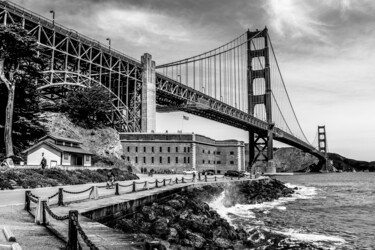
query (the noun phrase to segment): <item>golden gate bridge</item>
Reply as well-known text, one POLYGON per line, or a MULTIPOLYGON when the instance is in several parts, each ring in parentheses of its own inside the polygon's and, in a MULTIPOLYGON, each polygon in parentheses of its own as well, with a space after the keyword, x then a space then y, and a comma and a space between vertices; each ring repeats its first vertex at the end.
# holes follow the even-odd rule
POLYGON ((288 94, 271 39, 267 29, 252 31, 248 30, 233 40, 219 47, 198 55, 157 66, 149 54, 144 54, 139 61, 95 40, 8 1, 0 1, 0 23, 4 25, 11 24, 21 24, 31 35, 35 36, 41 49, 39 56, 49 62, 39 82, 39 89, 42 96, 52 101, 63 98, 68 91, 73 91, 78 88, 102 85, 111 96, 113 109, 108 112, 109 123, 120 132, 150 132, 155 130, 155 111, 161 112, 182 111, 193 114, 248 131, 250 148, 250 165, 258 161, 265 161, 272 169, 273 149, 273 141, 277 140, 305 151, 317 157, 322 166, 326 161, 326 151, 309 143, 301 127, 288 94))

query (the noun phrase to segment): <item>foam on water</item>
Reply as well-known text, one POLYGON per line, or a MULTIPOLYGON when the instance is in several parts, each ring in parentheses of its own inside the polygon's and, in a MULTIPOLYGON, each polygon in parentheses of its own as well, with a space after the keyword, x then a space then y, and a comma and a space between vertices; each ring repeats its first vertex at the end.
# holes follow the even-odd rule
MULTIPOLYGON (((244 228, 250 230, 255 225, 261 226, 263 229, 267 230, 264 226, 263 222, 256 219, 255 211, 261 212, 264 214, 269 214, 271 209, 277 209, 283 211, 287 210, 287 208, 284 204, 300 199, 311 199, 316 196, 318 190, 314 187, 298 186, 287 183, 286 186, 290 188, 298 188, 292 196, 293 197, 285 197, 269 202, 265 202, 261 204, 257 204, 245 205, 237 204, 231 207, 224 207, 225 192, 222 192, 215 200, 210 203, 210 206, 214 209, 233 226, 237 227, 236 219, 248 219, 252 220, 253 226, 246 227, 244 228)), ((345 240, 339 237, 310 233, 305 233, 297 230, 291 229, 282 230, 282 231, 272 229, 268 229, 275 233, 287 236, 292 240, 298 241, 313 242, 317 243, 322 242, 329 242, 339 244, 345 243, 345 240)))
POLYGON ((253 219, 255 218, 255 214, 253 212, 246 208, 245 209, 246 205, 242 205, 238 204, 235 206, 230 207, 226 207, 222 204, 224 204, 225 192, 222 192, 218 197, 209 204, 210 206, 211 207, 217 211, 219 215, 225 219, 231 224, 233 225, 231 216, 229 215, 237 215, 235 216, 249 219, 253 219))
POLYGON ((224 218, 230 223, 235 226, 233 223, 234 218, 229 215, 235 215, 236 217, 254 219, 256 218, 255 214, 253 210, 261 211, 265 214, 269 213, 269 210, 275 208, 279 210, 287 210, 286 206, 282 206, 283 204, 294 201, 298 199, 310 199, 316 195, 317 191, 315 187, 311 187, 299 186, 286 183, 285 185, 290 188, 298 188, 292 196, 293 197, 285 197, 272 201, 259 204, 248 204, 244 205, 240 204, 230 207, 226 207, 222 204, 225 198, 225 193, 223 192, 213 201, 209 205, 214 209, 224 218))
POLYGON ((339 237, 326 235, 309 233, 303 233, 293 229, 289 229, 285 231, 272 231, 286 236, 292 237, 291 238, 291 239, 300 241, 311 242, 327 242, 342 243, 340 244, 345 243, 345 240, 339 237))

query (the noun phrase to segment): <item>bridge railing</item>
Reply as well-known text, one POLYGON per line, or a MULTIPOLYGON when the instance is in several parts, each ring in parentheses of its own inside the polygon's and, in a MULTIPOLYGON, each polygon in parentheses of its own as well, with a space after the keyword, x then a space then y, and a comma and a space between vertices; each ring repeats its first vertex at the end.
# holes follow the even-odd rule
POLYGON ((28 10, 21 6, 12 2, 6 1, 0 1, 0 5, 4 5, 9 10, 26 18, 30 19, 30 21, 39 22, 43 25, 50 28, 55 30, 65 35, 69 35, 74 38, 75 37, 91 45, 91 46, 99 48, 106 52, 114 55, 127 61, 132 60, 135 64, 140 65, 140 61, 117 50, 112 48, 109 50, 108 46, 98 41, 80 33, 73 29, 68 28, 62 25, 55 22, 52 25, 52 20, 42 16, 32 11, 28 10))

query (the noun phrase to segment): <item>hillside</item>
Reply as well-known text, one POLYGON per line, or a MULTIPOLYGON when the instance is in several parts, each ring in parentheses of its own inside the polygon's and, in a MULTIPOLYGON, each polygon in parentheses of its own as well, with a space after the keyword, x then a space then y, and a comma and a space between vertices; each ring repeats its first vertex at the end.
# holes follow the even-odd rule
POLYGON ((83 143, 81 147, 96 155, 92 158, 95 165, 112 165, 115 167, 126 167, 127 165, 124 160, 123 149, 120 141, 118 132, 112 128, 85 129, 75 125, 63 114, 59 113, 45 112, 44 117, 47 122, 44 124, 47 128, 48 132, 52 135, 75 139, 83 143))
POLYGON ((278 172, 293 172, 302 171, 309 167, 311 165, 315 163, 316 164, 318 163, 318 159, 315 157, 298 149, 289 147, 287 148, 281 148, 277 149, 274 153, 274 163, 276 166, 278 172))
POLYGON ((334 167, 340 170, 345 171, 352 171, 353 169, 356 171, 365 171, 367 170, 373 172, 375 171, 375 163, 373 160, 372 162, 360 161, 352 159, 346 158, 338 154, 332 153, 328 153, 329 159, 333 160, 333 163, 334 167))
MULTIPOLYGON (((290 172, 307 171, 311 170, 311 166, 318 163, 318 159, 313 156, 298 149, 289 147, 287 148, 283 148, 277 149, 274 153, 274 163, 276 166, 278 172, 290 172)), ((375 171, 375 162, 371 162, 361 161, 356 160, 347 158, 335 153, 329 153, 328 155, 329 159, 333 161, 333 165, 337 170, 348 171, 364 171, 366 170, 371 171, 375 171)))

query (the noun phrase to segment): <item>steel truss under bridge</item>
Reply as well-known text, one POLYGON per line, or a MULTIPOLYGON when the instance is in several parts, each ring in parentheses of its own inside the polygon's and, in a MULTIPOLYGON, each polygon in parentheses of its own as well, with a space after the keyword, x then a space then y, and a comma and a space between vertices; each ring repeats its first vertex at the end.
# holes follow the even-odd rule
POLYGON ((8 24, 18 24, 25 28, 28 32, 36 38, 41 49, 40 57, 44 59, 48 62, 46 69, 43 73, 43 78, 39 82, 39 88, 44 97, 50 100, 55 100, 65 96, 68 91, 83 87, 90 87, 98 84, 106 89, 110 95, 113 108, 109 111, 107 115, 111 125, 119 131, 124 132, 137 132, 141 131, 141 96, 142 70, 140 62, 115 50, 111 49, 100 43, 75 31, 58 24, 54 23, 47 19, 17 5, 6 1, 0 1, 0 23, 5 25, 8 24))

